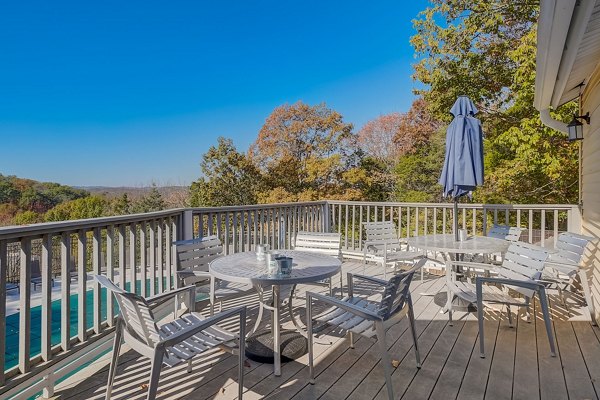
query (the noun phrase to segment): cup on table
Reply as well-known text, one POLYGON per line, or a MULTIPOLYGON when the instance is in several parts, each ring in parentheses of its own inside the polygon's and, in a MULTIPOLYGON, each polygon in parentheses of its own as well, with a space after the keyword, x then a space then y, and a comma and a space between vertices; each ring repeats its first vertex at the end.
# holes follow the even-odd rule
POLYGON ((268 274, 272 276, 277 275, 280 273, 279 268, 277 261, 279 254, 272 252, 266 252, 266 263, 268 274))
POLYGON ((459 229, 458 234, 459 232, 459 241, 466 241, 468 238, 468 231, 465 229, 459 229))
POLYGON ((269 251, 269 245, 267 244, 261 244, 257 245, 255 250, 256 252, 257 261, 264 261, 266 253, 269 251))
POLYGON ((290 275, 292 271, 292 263, 293 259, 290 257, 281 256, 276 258, 276 260, 280 274, 285 275, 290 275))

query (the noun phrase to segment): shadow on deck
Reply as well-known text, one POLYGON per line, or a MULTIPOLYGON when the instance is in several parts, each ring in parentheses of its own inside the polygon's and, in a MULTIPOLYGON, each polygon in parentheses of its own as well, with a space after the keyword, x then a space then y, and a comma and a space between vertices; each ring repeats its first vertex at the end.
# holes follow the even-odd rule
MULTIPOLYGON (((397 399, 597 399, 600 388, 600 329, 592 326, 581 298, 570 294, 563 305, 556 294, 551 294, 551 309, 558 353, 556 358, 551 357, 542 318, 535 304, 532 322, 528 323, 522 318, 515 319, 515 328, 509 328, 506 313, 487 309, 485 323, 486 359, 479 358, 477 321, 474 315, 455 313, 455 318, 462 317, 451 326, 431 295, 443 289, 444 278, 430 276, 421 281, 416 277, 412 288, 417 330, 423 363, 420 371, 416 368, 407 321, 403 320, 388 332, 391 358, 396 366, 392 378, 397 399)), ((316 385, 308 385, 307 356, 283 365, 281 378, 272 375, 272 366, 247 360, 245 364, 245 399, 386 399, 387 394, 377 350, 372 340, 360 338, 353 349, 349 349, 342 332, 325 329, 319 336, 319 342, 332 344, 315 344, 316 385)), ((187 373, 184 365, 173 368, 163 367, 158 399, 233 399, 237 397, 237 358, 219 350, 215 350, 202 357, 195 357, 192 374, 187 373)), ((145 398, 151 362, 130 351, 120 357, 112 398, 132 400, 145 398)), ((107 375, 107 355, 90 367, 59 386, 57 393, 61 399, 103 399, 107 375)), ((257 312, 257 297, 250 295, 235 302, 250 306, 250 320, 257 312)), ((323 291, 319 286, 301 287, 296 311, 303 314, 304 290, 323 291)), ((344 262, 344 272, 363 273, 363 265, 357 262, 344 262)), ((365 273, 375 275, 379 269, 370 265, 365 273)), ((288 315, 283 327, 292 327, 288 315)))

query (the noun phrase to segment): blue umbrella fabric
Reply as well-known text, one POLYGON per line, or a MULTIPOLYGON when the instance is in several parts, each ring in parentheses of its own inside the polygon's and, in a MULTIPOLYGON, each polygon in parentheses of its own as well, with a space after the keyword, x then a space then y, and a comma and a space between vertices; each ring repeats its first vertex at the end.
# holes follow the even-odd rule
POLYGON ((470 195, 475 188, 483 184, 484 180, 483 147, 483 135, 480 121, 474 117, 478 110, 470 99, 466 96, 459 96, 450 111, 454 118, 448 127, 446 137, 446 153, 442 173, 438 182, 443 186, 443 193, 445 197, 451 197, 455 199, 465 195, 470 195))

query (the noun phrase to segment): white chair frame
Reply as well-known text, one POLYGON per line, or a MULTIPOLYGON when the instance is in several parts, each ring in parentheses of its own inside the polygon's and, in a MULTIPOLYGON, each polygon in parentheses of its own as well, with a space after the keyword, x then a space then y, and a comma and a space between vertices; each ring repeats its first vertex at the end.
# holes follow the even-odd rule
POLYGON ((154 318, 153 310, 156 306, 183 294, 190 305, 194 304, 195 290, 193 286, 176 289, 148 298, 124 291, 105 276, 95 275, 97 281, 115 296, 120 309, 115 332, 113 351, 107 382, 106 399, 110 399, 117 367, 119 352, 123 341, 138 353, 152 361, 149 385, 147 395, 147 400, 153 400, 156 396, 161 368, 164 363, 171 367, 187 361, 187 373, 192 371, 192 358, 216 346, 226 347, 239 355, 238 364, 238 397, 242 400, 243 388, 245 345, 246 307, 242 306, 205 318, 199 314, 192 312, 158 326, 154 318), (239 334, 235 334, 219 327, 217 323, 239 314, 239 334), (237 350, 230 342, 238 341, 237 350))
POLYGON ((178 269, 177 273, 179 286, 183 286, 193 284, 197 286, 198 292, 203 293, 203 290, 208 289, 208 293, 210 305, 210 315, 214 315, 214 309, 215 303, 219 303, 219 311, 222 311, 222 302, 249 294, 255 290, 253 286, 219 280, 210 274, 209 269, 209 264, 215 259, 223 255, 223 248, 221 242, 217 236, 212 235, 197 239, 177 241, 173 243, 177 255, 178 269))
POLYGON ((382 360, 389 400, 394 399, 391 377, 390 358, 386 338, 386 331, 406 316, 408 316, 416 359, 417 368, 421 368, 421 364, 415 327, 413 306, 410 291, 410 284, 415 272, 424 265, 426 259, 422 258, 410 270, 396 274, 388 281, 366 276, 348 273, 348 296, 342 300, 335 298, 307 291, 307 326, 309 358, 309 382, 314 385, 313 344, 313 302, 318 301, 333 306, 314 319, 319 322, 336 326, 348 332, 350 341, 350 348, 354 348, 354 333, 370 338, 376 337, 382 360), (355 280, 362 281, 383 288, 381 302, 375 302, 354 295, 355 280))
MULTIPOLYGON (((309 232, 298 231, 295 237, 293 249, 295 250, 321 254, 329 255, 343 261, 343 256, 341 250, 341 234, 337 233, 309 232)), ((340 297, 343 297, 343 273, 341 268, 340 271, 339 277, 340 283, 340 297)), ((333 286, 332 282, 333 278, 328 278, 326 281, 329 288, 330 295, 333 296, 333 286)))
MULTIPOLYGON (((416 260, 422 258, 424 253, 420 251, 409 251, 406 244, 403 245, 407 248, 403 248, 394 225, 392 221, 381 221, 377 222, 363 222, 363 226, 366 236, 366 241, 363 242, 363 261, 366 269, 367 260, 382 264, 384 275, 384 280, 387 279, 387 266, 391 264, 396 272, 397 263, 406 263, 414 265, 416 260)), ((421 272, 421 280, 423 280, 424 274, 424 270, 422 267, 421 272)))

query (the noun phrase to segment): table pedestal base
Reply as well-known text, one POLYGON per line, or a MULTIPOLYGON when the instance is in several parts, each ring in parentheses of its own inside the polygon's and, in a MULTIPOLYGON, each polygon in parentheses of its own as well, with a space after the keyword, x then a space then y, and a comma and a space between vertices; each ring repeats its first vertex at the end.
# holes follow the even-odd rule
MULTIPOLYGON (((246 356, 250 359, 257 362, 272 364, 274 363, 273 346, 273 335, 270 329, 264 329, 256 332, 248 337, 246 341, 246 356)), ((295 330, 282 330, 280 338, 281 342, 281 362, 288 362, 297 359, 308 352, 307 339, 295 330)))
MULTIPOLYGON (((452 302, 452 310, 462 312, 476 312, 477 310, 476 305, 454 295, 452 302)), ((446 307, 447 303, 448 296, 446 291, 438 293, 434 295, 434 303, 441 307, 446 307)))

